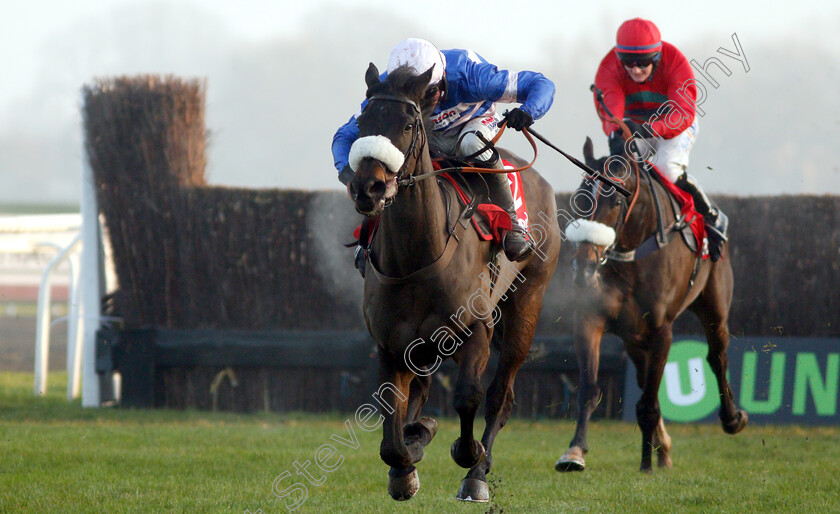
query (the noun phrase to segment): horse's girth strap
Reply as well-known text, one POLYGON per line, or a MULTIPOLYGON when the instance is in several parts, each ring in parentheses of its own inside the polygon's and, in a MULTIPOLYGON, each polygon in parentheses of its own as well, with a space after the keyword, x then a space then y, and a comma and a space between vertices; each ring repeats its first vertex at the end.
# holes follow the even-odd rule
POLYGON ((387 284, 399 284, 415 282, 433 277, 439 274, 447 268, 456 250, 461 239, 465 233, 469 225, 469 219, 464 223, 459 219, 455 224, 453 232, 448 238, 447 243, 443 252, 439 258, 429 265, 414 272, 404 277, 393 277, 383 274, 377 267, 372 258, 369 261, 375 277, 380 283, 387 284))

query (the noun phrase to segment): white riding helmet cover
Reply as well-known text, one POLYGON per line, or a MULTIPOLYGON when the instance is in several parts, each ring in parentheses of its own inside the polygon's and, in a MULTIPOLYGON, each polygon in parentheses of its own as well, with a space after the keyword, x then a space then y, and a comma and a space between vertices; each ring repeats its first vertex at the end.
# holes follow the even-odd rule
POLYGON ((434 65, 434 69, 431 76, 429 84, 434 84, 440 82, 443 78, 446 61, 445 56, 430 42, 426 40, 417 38, 408 38, 395 46, 391 51, 388 62, 387 72, 390 73, 401 66, 406 65, 414 69, 418 75, 425 72, 434 65))

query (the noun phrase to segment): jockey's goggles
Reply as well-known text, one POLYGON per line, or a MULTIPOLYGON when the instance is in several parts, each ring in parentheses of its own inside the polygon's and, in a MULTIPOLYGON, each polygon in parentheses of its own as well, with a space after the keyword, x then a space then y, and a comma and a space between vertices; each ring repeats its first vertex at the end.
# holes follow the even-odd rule
POLYGON ((629 68, 635 67, 644 68, 652 64, 660 57, 659 53, 652 55, 646 55, 642 56, 630 54, 619 55, 619 59, 623 65, 629 68))

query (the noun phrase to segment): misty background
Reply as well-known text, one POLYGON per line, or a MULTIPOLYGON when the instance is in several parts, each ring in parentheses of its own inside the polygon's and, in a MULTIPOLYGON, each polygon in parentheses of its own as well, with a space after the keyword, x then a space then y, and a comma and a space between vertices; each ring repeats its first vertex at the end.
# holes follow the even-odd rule
MULTIPOLYGON (((588 91, 599 62, 613 44, 617 25, 634 15, 652 19, 660 28, 663 39, 676 45, 689 58, 702 63, 715 55, 732 73, 711 69, 719 88, 701 80, 708 91, 689 170, 709 192, 742 195, 791 194, 840 194, 840 166, 834 153, 840 141, 840 33, 840 7, 812 1, 779 8, 753 1, 735 6, 722 1, 673 7, 670 2, 653 2, 641 9, 595 1, 581 8, 540 1, 511 4, 498 1, 394 3, 383 0, 312 0, 304 6, 285 2, 160 1, 86 0, 65 4, 45 0, 0 7, 0 52, 4 73, 0 86, 0 203, 78 203, 82 160, 81 87, 98 77, 155 73, 207 79, 208 180, 212 185, 315 190, 340 189, 330 151, 333 133, 357 111, 365 90, 363 77, 369 61, 384 69, 391 46, 409 36, 428 38, 441 48, 471 48, 502 69, 540 71, 555 82, 557 91, 552 109, 534 127, 566 151, 578 156, 586 135, 594 139, 597 153, 606 153, 607 146, 588 91), (732 34, 736 33, 750 69, 716 51, 720 48, 735 52, 732 34)), ((581 179, 577 168, 540 143, 537 167, 558 192, 573 190, 581 179)), ((522 136, 509 131, 499 143, 530 158, 530 150, 522 136)))

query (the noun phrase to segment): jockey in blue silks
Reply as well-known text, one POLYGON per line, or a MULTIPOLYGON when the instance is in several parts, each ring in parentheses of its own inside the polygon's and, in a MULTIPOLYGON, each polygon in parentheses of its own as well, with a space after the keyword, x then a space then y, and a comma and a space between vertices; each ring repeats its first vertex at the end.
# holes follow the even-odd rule
MULTIPOLYGON (((430 150, 434 153, 456 156, 469 156, 481 150, 498 132, 503 119, 507 121, 507 126, 520 131, 542 117, 552 105, 555 88, 553 82, 541 74, 530 71, 512 72, 499 69, 471 50, 457 49, 439 51, 432 43, 422 39, 410 38, 395 46, 390 53, 387 71, 381 78, 401 66, 410 66, 418 75, 435 66, 425 97, 436 105, 430 117, 424 121, 429 138, 430 150), (522 104, 507 113, 504 118, 496 112, 496 102, 522 104)), ((491 200, 505 210, 511 217, 513 229, 504 236, 504 249, 509 261, 522 260, 531 250, 517 216, 506 173, 487 173, 485 177, 490 189, 491 200)), ((355 173, 349 164, 350 148, 359 137, 359 130, 355 120, 362 111, 338 129, 333 139, 332 151, 339 180, 347 186, 353 178, 355 173)), ((475 157, 477 166, 494 169, 503 169, 498 153, 488 150, 475 157)), ((361 110, 368 104, 366 99, 362 104, 361 110)))

